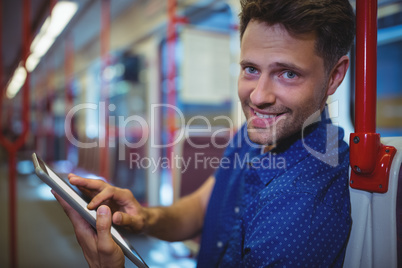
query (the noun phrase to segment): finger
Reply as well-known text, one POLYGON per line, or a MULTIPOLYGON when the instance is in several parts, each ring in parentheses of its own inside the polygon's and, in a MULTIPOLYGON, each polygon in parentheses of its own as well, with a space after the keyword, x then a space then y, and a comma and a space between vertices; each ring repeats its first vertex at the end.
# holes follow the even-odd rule
POLYGON ((77 239, 80 245, 86 244, 82 242, 84 241, 91 241, 91 240, 94 236, 96 234, 94 230, 90 224, 73 208, 60 196, 52 190, 52 193, 60 204, 68 217, 70 220, 73 226, 77 239))
POLYGON ((112 253, 115 249, 115 243, 111 235, 111 229, 112 221, 111 212, 109 207, 105 205, 103 205, 98 208, 97 213, 96 227, 97 231, 98 239, 98 250, 104 254, 108 254, 112 253))
POLYGON ((82 192, 80 193, 82 193, 87 197, 91 198, 92 199, 97 193, 98 195, 98 191, 89 190, 83 187, 79 186, 76 187, 82 192))
POLYGON ((122 212, 117 212, 113 214, 113 223, 119 226, 125 227, 136 233, 141 232, 144 230, 145 222, 145 218, 141 215, 135 214, 137 215, 130 215, 126 213, 122 212))
POLYGON ((68 176, 68 178, 73 177, 77 177, 77 175, 73 173, 69 173, 68 176))
POLYGON ((70 183, 78 187, 82 187, 87 189, 90 190, 100 191, 104 189, 108 184, 101 180, 97 179, 88 179, 77 176, 73 174, 69 174, 68 177, 70 183))
MULTIPOLYGON (((69 174, 68 177, 70 183, 74 185, 86 196, 92 199, 93 198, 103 190, 110 185, 100 180, 88 179, 83 178, 75 175, 73 174, 69 174)), ((89 209, 94 209, 102 203, 103 202, 96 202, 98 203, 94 206, 92 205, 87 208, 89 209)))
POLYGON ((93 197, 91 201, 88 205, 88 209, 94 209, 96 208, 105 202, 111 200, 115 199, 115 193, 118 188, 108 185, 103 189, 103 190, 93 197))
POLYGON ((67 202, 56 193, 52 189, 52 193, 63 208, 73 225, 76 238, 78 242, 81 247, 85 257, 90 267, 96 267, 98 263, 98 259, 96 239, 96 232, 88 222, 79 215, 79 213, 72 208, 67 202))
POLYGON ((79 218, 74 214, 78 214, 64 199, 53 190, 51 190, 52 194, 54 195, 56 199, 62 207, 65 212, 70 219, 70 216, 75 219, 75 218, 79 218))
POLYGON ((80 191, 82 193, 87 197, 91 198, 91 199, 100 191, 95 190, 91 190, 81 186, 77 185, 78 182, 78 184, 82 181, 80 180, 85 180, 85 178, 83 178, 72 173, 70 173, 69 175, 68 173, 68 178, 69 182, 77 187, 80 191))

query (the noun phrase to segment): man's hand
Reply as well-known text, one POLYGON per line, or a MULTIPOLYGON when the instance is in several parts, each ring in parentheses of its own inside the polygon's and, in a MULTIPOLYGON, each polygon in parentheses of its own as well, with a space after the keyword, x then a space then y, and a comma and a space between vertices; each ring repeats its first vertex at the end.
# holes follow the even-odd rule
POLYGON ((111 228, 112 222, 111 211, 109 207, 105 205, 100 206, 97 211, 96 232, 87 221, 65 201, 53 191, 52 192, 58 201, 62 206, 67 215, 70 219, 73 225, 77 239, 83 251, 85 257, 90 267, 124 267, 124 262, 125 260, 124 255, 121 249, 114 241, 111 235, 111 228))
POLYGON ((73 174, 68 175, 70 183, 78 187, 81 191, 92 199, 87 208, 91 210, 98 208, 98 234, 96 234, 89 224, 73 209, 59 197, 57 197, 60 202, 73 223, 79 244, 81 245, 88 263, 93 265, 104 264, 121 266, 124 262, 124 258, 121 259, 122 253, 112 239, 110 235, 111 220, 116 225, 123 227, 135 233, 143 232, 147 234, 163 240, 172 241, 179 241, 192 238, 201 232, 203 225, 205 212, 208 204, 209 198, 216 180, 212 176, 197 190, 193 193, 180 199, 172 205, 167 207, 160 207, 146 208, 142 207, 134 197, 131 191, 112 186, 101 180, 84 179, 73 174), (104 232, 99 233, 99 230, 104 230, 104 232), (106 211, 103 210, 105 204, 106 211))
POLYGON ((142 207, 134 197, 130 190, 112 186, 101 180, 85 179, 70 173, 68 176, 70 183, 78 187, 81 191, 92 199, 88 205, 88 209, 92 210, 97 208, 101 205, 105 205, 109 206, 113 214, 112 220, 115 225, 124 227, 132 232, 137 233, 143 232, 146 227, 146 221, 148 216, 145 209, 142 207))

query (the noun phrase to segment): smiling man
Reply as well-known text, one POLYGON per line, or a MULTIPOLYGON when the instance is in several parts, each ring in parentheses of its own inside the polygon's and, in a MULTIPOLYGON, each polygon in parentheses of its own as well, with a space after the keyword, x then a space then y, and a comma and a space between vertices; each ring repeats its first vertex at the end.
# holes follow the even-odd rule
POLYGON ((349 65, 348 53, 354 37, 354 14, 348 0, 242 0, 242 11, 240 15, 241 55, 240 59, 241 71, 238 82, 238 94, 247 120, 225 152, 225 164, 194 193, 167 207, 148 208, 140 206, 130 191, 114 187, 101 181, 90 180, 70 175, 70 182, 93 196, 89 209, 98 208, 97 233, 93 231, 85 221, 61 199, 57 197, 72 221, 79 241, 90 266, 122 266, 124 261, 122 253, 110 237, 110 227, 112 222, 136 232, 141 232, 170 241, 188 239, 202 232, 202 241, 198 259, 198 267, 295 267, 341 267, 351 225, 348 183, 348 146, 343 140, 343 131, 332 124, 325 107, 327 97, 334 93, 343 80, 349 65), (114 210, 104 205, 106 201, 114 210))
POLYGON ((235 138, 242 141, 241 146, 228 148, 225 156, 230 159, 252 159, 248 168, 236 169, 235 162, 231 169, 216 171, 214 189, 211 196, 204 224, 202 246, 199 259, 199 266, 206 267, 220 266, 261 267, 271 266, 342 267, 347 240, 351 225, 348 183, 348 147, 343 141, 343 131, 332 125, 325 107, 328 96, 334 93, 343 80, 349 65, 348 53, 354 37, 354 14, 348 0, 318 0, 314 1, 296 0, 243 0, 240 18, 241 50, 240 60, 241 70, 238 81, 238 93, 247 122, 235 138), (264 163, 268 159, 285 159, 285 167, 272 165, 268 169, 264 163))
MULTIPOLYGON (((317 55, 315 47, 316 34, 312 33, 296 36, 290 35, 283 25, 277 24, 270 26, 252 19, 248 24, 242 39, 241 62, 242 71, 239 78, 239 96, 248 122, 249 136, 252 141, 261 144, 273 144, 301 130, 304 123, 308 117, 318 110, 323 110, 328 94, 332 94, 341 81, 334 77, 329 86, 323 59, 317 55)), ((344 74, 348 64, 348 58, 343 56, 337 66, 335 76, 344 74)))
MULTIPOLYGON (((340 56, 336 63, 328 62, 333 59, 325 59, 318 50, 317 30, 304 33, 290 33, 283 24, 277 23, 269 25, 265 22, 252 19, 248 23, 242 36, 241 51, 241 73, 239 79, 239 95, 248 124, 250 139, 259 144, 267 144, 274 143, 290 135, 300 131, 307 118, 317 111, 323 111, 327 96, 334 93, 342 81, 349 64, 349 58, 345 55, 340 56)), ((278 5, 285 9, 288 1, 278 1, 278 5)), ((261 5, 269 9, 270 3, 261 1, 261 5)), ((294 5, 300 5, 301 1, 295 1, 294 5)), ((331 4, 327 3, 327 9, 331 9, 331 4)), ((343 37, 350 39, 350 35, 343 37)), ((313 19, 307 17, 303 20, 313 19)), ((321 16, 326 17, 324 12, 321 16)))

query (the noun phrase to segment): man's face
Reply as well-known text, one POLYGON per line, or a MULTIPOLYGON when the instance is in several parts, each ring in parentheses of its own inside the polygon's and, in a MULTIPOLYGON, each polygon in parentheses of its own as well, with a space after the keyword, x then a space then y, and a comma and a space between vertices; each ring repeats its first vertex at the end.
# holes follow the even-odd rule
POLYGON ((252 141, 264 145, 277 143, 295 133, 300 131, 306 119, 315 112, 323 109, 327 96, 327 81, 323 59, 315 53, 315 47, 316 36, 311 34, 295 37, 291 36, 283 26, 279 25, 272 26, 251 20, 244 33, 241 44, 241 54, 240 59, 241 71, 238 81, 238 93, 247 122, 249 136, 252 141))

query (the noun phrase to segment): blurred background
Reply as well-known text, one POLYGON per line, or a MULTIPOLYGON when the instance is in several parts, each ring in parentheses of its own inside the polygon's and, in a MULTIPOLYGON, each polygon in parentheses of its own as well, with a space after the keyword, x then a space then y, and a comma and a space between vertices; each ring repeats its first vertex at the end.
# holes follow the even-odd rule
MULTIPOLYGON (((46 186, 34 173, 31 156, 34 151, 63 177, 72 172, 85 177, 104 179, 119 187, 129 188, 143 205, 166 205, 197 188, 214 171, 212 165, 198 166, 194 164, 187 170, 181 163, 173 163, 173 159, 194 159, 197 152, 211 158, 221 156, 224 146, 243 121, 241 108, 237 98, 237 81, 240 46, 238 27, 239 0, 82 0, 68 1, 46 0, 0 0, 0 57, 0 127, 0 267, 85 267, 86 263, 77 243, 70 223, 46 186)), ((378 0, 378 25, 377 131, 383 136, 402 136, 402 0, 378 0)), ((151 267, 195 267, 199 239, 178 243, 169 243, 141 235, 127 235, 128 239, 151 267)), ((353 131, 354 89, 354 49, 351 53, 352 65, 345 80, 335 95, 328 100, 333 121, 345 128, 345 141, 353 131)))

